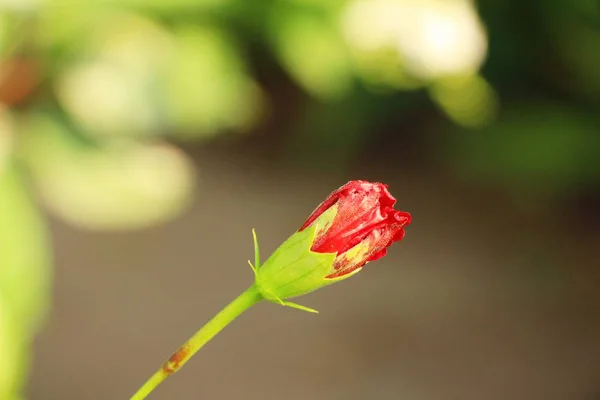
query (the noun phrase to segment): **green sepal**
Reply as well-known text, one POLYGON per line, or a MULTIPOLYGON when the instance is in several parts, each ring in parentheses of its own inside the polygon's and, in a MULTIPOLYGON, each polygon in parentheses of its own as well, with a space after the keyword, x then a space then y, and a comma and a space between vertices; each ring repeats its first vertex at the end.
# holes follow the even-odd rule
POLYGON ((305 311, 311 313, 319 313, 319 311, 296 303, 285 301, 284 301, 282 305, 288 307, 295 308, 299 310, 305 311))
POLYGON ((312 308, 298 304, 293 302, 285 301, 281 299, 277 298, 269 301, 280 304, 281 306, 293 308, 311 313, 319 313, 318 311, 312 308))
POLYGON ((248 263, 252 270, 255 276, 255 278, 258 272, 257 268, 254 266, 250 260, 248 260, 248 263))
POLYGON ((260 267, 260 254, 258 242, 256 233, 255 229, 252 229, 253 240, 254 244, 255 262, 255 269, 253 266, 253 270, 257 271, 260 267))
POLYGON ((253 240, 254 244, 255 261, 254 266, 250 260, 248 260, 248 263, 252 270, 255 276, 256 277, 258 273, 258 269, 260 268, 260 254, 258 242, 256 233, 255 229, 252 229, 253 240))
MULTIPOLYGON (((301 232, 297 232, 285 241, 268 259, 257 272, 256 281, 257 288, 266 299, 279 304, 286 305, 283 300, 308 293, 348 277, 353 274, 346 275, 338 278, 330 279, 326 277, 332 273, 336 253, 317 253, 310 250, 314 241, 315 233, 318 228, 316 223, 301 232)), ((289 304, 293 307, 298 305, 289 304)))

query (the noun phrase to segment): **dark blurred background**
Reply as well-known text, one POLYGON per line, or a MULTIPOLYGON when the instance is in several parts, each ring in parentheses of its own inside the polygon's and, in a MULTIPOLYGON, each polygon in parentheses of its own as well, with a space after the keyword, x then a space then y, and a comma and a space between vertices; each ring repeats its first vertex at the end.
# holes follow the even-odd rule
POLYGON ((0 400, 127 399, 186 338, 253 281, 246 260, 252 257, 251 229, 256 227, 264 256, 297 229, 326 194, 351 179, 385 181, 403 209, 414 215, 405 239, 356 277, 302 298, 300 302, 322 311, 317 315, 263 303, 238 319, 152 395, 153 399, 211 399, 600 400, 600 2, 591 0, 0 0, 0 400))

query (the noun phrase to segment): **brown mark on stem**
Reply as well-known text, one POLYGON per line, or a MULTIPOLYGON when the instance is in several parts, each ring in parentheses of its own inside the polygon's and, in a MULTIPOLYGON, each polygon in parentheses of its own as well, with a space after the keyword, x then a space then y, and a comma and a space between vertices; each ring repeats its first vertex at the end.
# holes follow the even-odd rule
POLYGON ((188 345, 182 345, 176 352, 172 354, 170 358, 163 364, 162 369, 165 375, 169 375, 177 371, 182 365, 186 360, 190 352, 190 349, 188 345))

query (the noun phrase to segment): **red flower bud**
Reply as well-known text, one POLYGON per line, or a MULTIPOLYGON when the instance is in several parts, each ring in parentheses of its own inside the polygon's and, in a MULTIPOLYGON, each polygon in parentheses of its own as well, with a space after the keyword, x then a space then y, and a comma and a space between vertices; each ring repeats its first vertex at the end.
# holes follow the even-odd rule
POLYGON ((386 184, 363 181, 351 181, 332 193, 328 197, 312 214, 299 230, 300 232, 315 222, 319 220, 318 229, 311 250, 318 253, 336 253, 332 273, 325 278, 337 278, 348 274, 364 266, 367 262, 379 259, 385 255, 389 246, 394 242, 401 240, 405 234, 404 226, 411 223, 411 214, 393 209, 396 200, 389 192, 386 184), (327 213, 329 217, 323 213, 334 208, 333 213, 327 213), (326 220, 332 216, 331 221, 326 220))
MULTIPOLYGON (((396 199, 387 191, 387 185, 362 181, 351 181, 329 195, 325 201, 316 209, 300 229, 279 246, 263 265, 255 268, 256 284, 258 290, 265 299, 284 305, 307 309, 285 300, 311 292, 320 288, 348 278, 358 272, 368 262, 383 257, 390 245, 404 237, 404 227, 411 222, 411 214, 393 209, 396 199)), ((255 241, 256 265, 259 265, 258 246, 255 241)))

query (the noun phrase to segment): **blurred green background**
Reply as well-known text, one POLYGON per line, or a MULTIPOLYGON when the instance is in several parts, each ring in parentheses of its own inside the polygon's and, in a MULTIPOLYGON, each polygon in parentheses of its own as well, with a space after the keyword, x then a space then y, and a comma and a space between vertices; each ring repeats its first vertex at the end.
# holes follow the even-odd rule
POLYGON ((324 312, 317 318, 265 306, 230 329, 157 394, 156 398, 462 399, 595 399, 600 397, 600 274, 597 247, 600 231, 600 2, 589 0, 0 0, 0 400, 127 398, 171 351, 251 280, 244 261, 252 255, 250 228, 257 227, 265 254, 296 229, 327 193, 351 178, 388 181, 402 208, 415 215, 406 240, 365 277, 311 296, 310 305, 324 312))

